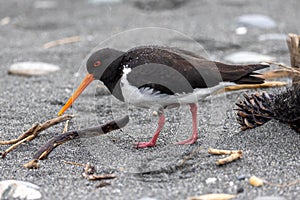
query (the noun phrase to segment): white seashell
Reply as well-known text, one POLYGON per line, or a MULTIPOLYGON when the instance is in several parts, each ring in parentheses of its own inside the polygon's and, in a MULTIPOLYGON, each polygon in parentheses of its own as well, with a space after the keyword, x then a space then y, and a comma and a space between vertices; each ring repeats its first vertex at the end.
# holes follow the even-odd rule
POLYGON ((31 76, 42 75, 46 74, 60 70, 60 69, 58 66, 51 64, 40 62, 20 62, 16 63, 13 63, 15 64, 11 65, 8 71, 9 74, 13 74, 27 76, 31 76))
POLYGON ((0 199, 10 199, 14 198, 31 200, 38 199, 40 199, 42 196, 40 192, 38 191, 39 187, 37 185, 27 182, 15 180, 5 180, 0 182, 0 199))

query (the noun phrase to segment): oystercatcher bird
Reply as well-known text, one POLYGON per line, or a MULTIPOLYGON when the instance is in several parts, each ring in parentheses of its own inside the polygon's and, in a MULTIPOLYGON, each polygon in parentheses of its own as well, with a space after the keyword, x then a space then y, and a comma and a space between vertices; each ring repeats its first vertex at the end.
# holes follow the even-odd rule
POLYGON ((144 108, 157 108, 158 114, 158 126, 152 139, 148 142, 141 142, 137 143, 137 148, 154 147, 158 137, 165 123, 164 109, 175 107, 182 105, 189 105, 192 116, 192 137, 177 144, 192 144, 196 142, 198 138, 197 99, 206 97, 217 90, 221 89, 224 85, 241 84, 258 84, 263 83, 263 79, 256 76, 259 73, 253 72, 267 67, 270 65, 263 64, 241 65, 232 65, 211 61, 192 52, 172 47, 150 46, 141 46, 129 50, 125 52, 109 48, 102 49, 92 54, 88 59, 86 65, 88 73, 80 85, 60 111, 59 116, 66 111, 89 84, 94 80, 99 80, 106 86, 113 96, 122 101, 144 108))

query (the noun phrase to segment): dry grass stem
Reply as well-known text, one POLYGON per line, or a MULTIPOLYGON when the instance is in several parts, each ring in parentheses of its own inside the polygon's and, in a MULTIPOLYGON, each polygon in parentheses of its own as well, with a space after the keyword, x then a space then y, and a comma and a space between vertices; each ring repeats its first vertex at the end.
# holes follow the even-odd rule
POLYGON ((53 47, 62 45, 72 43, 79 42, 81 38, 79 37, 81 36, 74 36, 70 37, 64 38, 57 40, 51 41, 47 43, 46 42, 43 46, 43 48, 48 49, 53 47))

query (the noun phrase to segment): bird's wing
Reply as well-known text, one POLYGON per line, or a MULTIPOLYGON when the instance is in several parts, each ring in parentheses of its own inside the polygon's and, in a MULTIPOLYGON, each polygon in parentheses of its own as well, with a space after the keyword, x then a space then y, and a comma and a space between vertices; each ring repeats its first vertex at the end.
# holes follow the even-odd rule
POLYGON ((220 62, 216 62, 208 60, 203 57, 195 55, 194 53, 176 48, 152 46, 145 46, 143 47, 138 47, 130 50, 124 54, 121 64, 126 67, 130 67, 132 71, 128 75, 128 81, 133 85, 139 88, 148 87, 156 91, 167 94, 182 93, 189 93, 194 90, 192 89, 212 87, 223 81, 239 83, 259 83, 263 82, 263 79, 255 77, 253 71, 255 71, 267 67, 267 65, 228 65, 220 62))
POLYGON ((169 94, 180 93, 187 93, 191 92, 196 88, 204 88, 216 85, 220 82, 221 77, 218 73, 217 67, 212 63, 201 57, 197 58, 186 53, 188 51, 182 51, 177 49, 153 46, 142 47, 129 50, 123 57, 121 64, 125 67, 131 68, 131 72, 127 76, 129 82, 133 85, 139 88, 148 87, 160 92, 169 94), (215 66, 215 70, 212 70, 210 64, 215 66), (216 81, 218 74, 220 80, 216 81), (208 80, 213 77, 213 81, 208 80))

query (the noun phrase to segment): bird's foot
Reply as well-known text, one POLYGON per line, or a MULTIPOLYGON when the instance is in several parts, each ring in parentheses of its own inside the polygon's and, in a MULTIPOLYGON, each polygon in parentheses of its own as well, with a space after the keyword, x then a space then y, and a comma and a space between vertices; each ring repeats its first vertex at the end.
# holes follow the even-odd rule
POLYGON ((193 144, 197 141, 198 137, 192 137, 188 139, 177 143, 176 144, 180 145, 189 144, 193 144))
POLYGON ((141 148, 154 147, 156 144, 156 142, 150 141, 148 142, 138 142, 135 144, 135 148, 137 149, 141 148))

